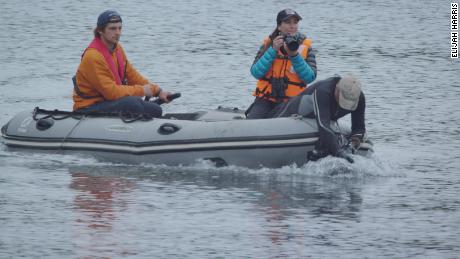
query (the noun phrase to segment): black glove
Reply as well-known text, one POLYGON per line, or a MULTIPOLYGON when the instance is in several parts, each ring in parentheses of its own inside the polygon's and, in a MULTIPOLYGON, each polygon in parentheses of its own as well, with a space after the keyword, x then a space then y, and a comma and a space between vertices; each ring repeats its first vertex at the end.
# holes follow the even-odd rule
POLYGON ((354 160, 347 154, 342 150, 340 151, 336 154, 336 157, 342 158, 346 160, 350 163, 354 163, 354 160))

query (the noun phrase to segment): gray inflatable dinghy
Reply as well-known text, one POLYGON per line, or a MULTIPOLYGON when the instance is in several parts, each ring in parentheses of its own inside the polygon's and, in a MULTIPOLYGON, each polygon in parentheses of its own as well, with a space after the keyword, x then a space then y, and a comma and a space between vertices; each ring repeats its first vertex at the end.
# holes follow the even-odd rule
MULTIPOLYGON (((42 110, 37 108, 33 111, 23 111, 12 118, 1 130, 4 144, 13 149, 21 148, 52 152, 67 153, 74 152, 88 154, 99 159, 125 163, 150 163, 172 165, 191 165, 201 159, 211 161, 218 166, 235 165, 253 168, 258 167, 280 167, 293 164, 301 165, 307 162, 318 141, 316 120, 297 116, 270 119, 248 120, 242 111, 236 108, 219 108, 215 110, 186 113, 176 113, 166 114, 160 118, 147 118, 143 116, 121 116, 113 114, 82 114, 71 112, 42 110)), ((364 142, 358 151, 365 154, 372 151, 372 145, 364 142)), ((334 130, 345 135, 337 124, 334 130)))

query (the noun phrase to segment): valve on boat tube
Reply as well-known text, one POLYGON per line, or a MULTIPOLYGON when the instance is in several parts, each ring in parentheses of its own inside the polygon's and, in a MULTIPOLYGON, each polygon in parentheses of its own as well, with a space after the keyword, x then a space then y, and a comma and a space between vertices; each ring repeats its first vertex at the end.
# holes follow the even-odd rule
POLYGON ((167 135, 172 134, 180 130, 181 128, 180 126, 170 123, 163 123, 158 129, 158 133, 163 135, 167 135))
POLYGON ((51 128, 54 124, 54 120, 53 120, 50 118, 40 118, 42 119, 38 119, 36 123, 36 128, 41 131, 47 130, 47 129, 51 128))

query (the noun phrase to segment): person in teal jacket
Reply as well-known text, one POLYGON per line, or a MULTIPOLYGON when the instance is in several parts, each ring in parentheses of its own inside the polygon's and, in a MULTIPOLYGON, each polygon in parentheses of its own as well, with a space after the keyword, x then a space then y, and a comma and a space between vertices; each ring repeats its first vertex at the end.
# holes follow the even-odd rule
POLYGON ((290 98, 299 95, 307 86, 307 85, 315 80, 317 73, 315 54, 311 46, 311 40, 304 35, 298 32, 298 23, 302 18, 296 12, 291 9, 284 9, 277 14, 277 26, 271 35, 265 40, 258 53, 250 70, 251 74, 258 80, 256 89, 253 94, 256 97, 253 103, 248 109, 246 113, 248 119, 270 118, 272 112, 278 104, 288 101, 290 98))

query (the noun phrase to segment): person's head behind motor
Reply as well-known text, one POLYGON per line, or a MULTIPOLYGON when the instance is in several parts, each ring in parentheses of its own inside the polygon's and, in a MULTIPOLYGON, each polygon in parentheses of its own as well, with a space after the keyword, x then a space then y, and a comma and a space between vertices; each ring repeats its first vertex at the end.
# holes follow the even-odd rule
POLYGON ((358 78, 351 74, 347 74, 341 78, 337 84, 338 96, 338 103, 341 108, 352 111, 356 110, 358 105, 361 92, 361 83, 358 78))

